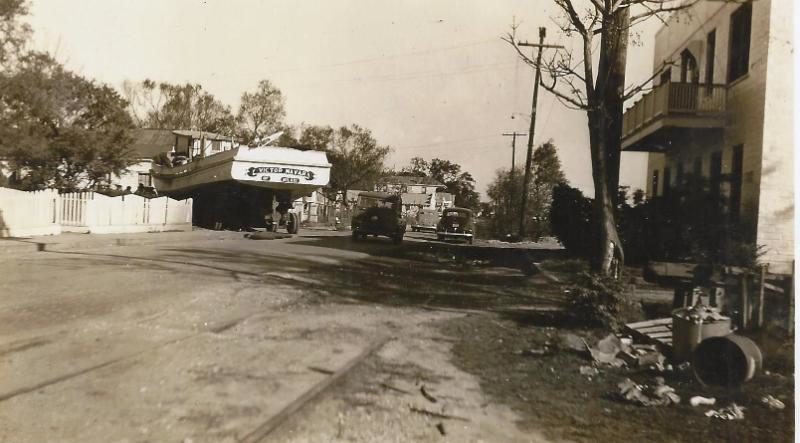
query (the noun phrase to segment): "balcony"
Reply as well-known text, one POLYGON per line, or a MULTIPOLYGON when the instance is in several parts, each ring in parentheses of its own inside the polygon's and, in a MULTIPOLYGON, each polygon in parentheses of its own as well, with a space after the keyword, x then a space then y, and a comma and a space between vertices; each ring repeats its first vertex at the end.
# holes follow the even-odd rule
POLYGON ((690 83, 678 83, 670 82, 658 86, 645 95, 623 114, 622 149, 628 151, 664 152, 673 144, 682 142, 691 137, 709 133, 721 133, 725 125, 725 117, 727 89, 725 85, 705 85, 690 83))

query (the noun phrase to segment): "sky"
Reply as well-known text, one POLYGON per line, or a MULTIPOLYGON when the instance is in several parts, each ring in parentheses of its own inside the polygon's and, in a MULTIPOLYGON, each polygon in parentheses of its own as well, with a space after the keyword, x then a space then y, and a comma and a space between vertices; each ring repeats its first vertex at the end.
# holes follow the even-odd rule
MULTIPOLYGON (((547 42, 569 46, 574 42, 557 31, 558 10, 547 0, 402 0, 317 0, 313 1, 265 0, 30 0, 30 22, 34 32, 34 47, 48 51, 74 71, 119 88, 125 79, 197 83, 236 110, 242 92, 254 90, 259 80, 270 79, 286 96, 287 124, 357 125, 371 129, 378 142, 394 148, 386 166, 401 169, 414 156, 452 160, 475 177, 477 190, 483 194, 498 169, 511 166, 511 138, 500 135, 508 131, 528 132, 534 71, 518 59, 512 47, 501 40, 515 19, 519 24, 518 38, 532 41, 537 38, 539 25, 548 28, 547 42)), ((586 114, 567 109, 545 91, 540 89, 534 144, 553 139, 569 183, 591 194, 592 186, 586 114)), ((658 23, 651 23, 638 30, 640 44, 629 47, 627 76, 630 83, 648 77, 652 66, 653 37, 658 23)), ((635 188, 645 188, 646 154, 624 153, 620 181, 635 188)), ((517 138, 516 165, 524 164, 527 137, 517 138)))

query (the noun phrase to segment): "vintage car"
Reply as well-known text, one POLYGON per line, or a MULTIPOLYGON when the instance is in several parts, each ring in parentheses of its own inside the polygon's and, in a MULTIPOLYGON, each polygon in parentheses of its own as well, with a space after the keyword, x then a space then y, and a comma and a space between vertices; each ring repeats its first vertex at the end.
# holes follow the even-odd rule
POLYGON ((472 245, 474 234, 474 217, 473 213, 470 209, 462 208, 449 208, 444 210, 441 218, 437 226, 436 232, 438 240, 457 239, 463 239, 468 241, 472 245))
POLYGON ((402 242, 407 225, 401 213, 402 201, 399 195, 377 192, 363 192, 359 194, 356 206, 356 211, 352 218, 351 225, 353 242, 364 239, 369 235, 378 236, 386 236, 392 239, 396 245, 402 242))
POLYGON ((413 232, 422 232, 424 231, 435 232, 440 217, 437 211, 432 209, 420 209, 414 218, 411 227, 413 232))

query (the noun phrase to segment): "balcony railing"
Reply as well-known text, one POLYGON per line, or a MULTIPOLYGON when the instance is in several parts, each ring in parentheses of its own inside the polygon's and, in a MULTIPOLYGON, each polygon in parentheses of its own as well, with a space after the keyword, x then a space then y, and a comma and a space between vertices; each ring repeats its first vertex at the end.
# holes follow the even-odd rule
POLYGON ((677 83, 669 82, 658 86, 645 95, 623 114, 623 138, 632 134, 657 119, 669 116, 684 117, 719 117, 724 113, 726 104, 726 85, 706 85, 691 83, 677 83))

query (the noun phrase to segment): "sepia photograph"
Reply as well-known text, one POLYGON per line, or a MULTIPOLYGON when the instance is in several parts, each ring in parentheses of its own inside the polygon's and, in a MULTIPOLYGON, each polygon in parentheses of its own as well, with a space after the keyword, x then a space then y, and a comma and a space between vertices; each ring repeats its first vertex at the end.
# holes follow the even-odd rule
POLYGON ((0 443, 630 442, 795 442, 795 158, 797 57, 794 51, 798 10, 792 0, 0 0, 0 443))

